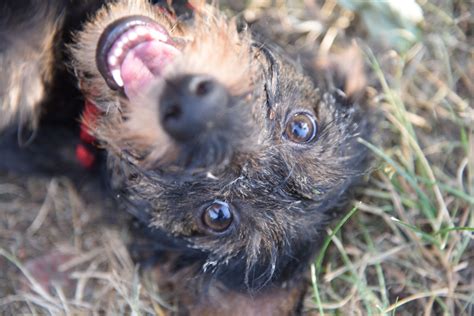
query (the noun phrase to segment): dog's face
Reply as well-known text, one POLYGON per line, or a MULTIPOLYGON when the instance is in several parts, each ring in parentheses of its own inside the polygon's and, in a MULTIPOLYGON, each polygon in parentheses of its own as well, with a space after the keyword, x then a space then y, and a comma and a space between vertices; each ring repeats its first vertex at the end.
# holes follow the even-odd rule
POLYGON ((260 288, 272 282, 283 282, 304 267, 315 253, 325 225, 333 216, 331 212, 340 202, 347 189, 364 170, 365 152, 357 140, 366 127, 357 108, 349 104, 341 93, 327 93, 320 91, 291 63, 267 46, 254 41, 247 30, 238 31, 235 25, 208 6, 196 6, 193 20, 180 21, 165 11, 138 0, 131 0, 111 5, 98 13, 77 37, 76 45, 72 49, 75 69, 84 94, 103 111, 102 118, 90 128, 109 153, 109 166, 129 201, 145 210, 150 215, 150 225, 169 235, 194 258, 194 269, 207 278, 219 280, 230 288, 260 288))

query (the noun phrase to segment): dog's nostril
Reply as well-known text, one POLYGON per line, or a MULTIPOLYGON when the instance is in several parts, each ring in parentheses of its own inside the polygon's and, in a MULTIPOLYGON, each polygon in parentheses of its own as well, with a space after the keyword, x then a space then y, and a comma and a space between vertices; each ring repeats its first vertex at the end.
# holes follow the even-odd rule
POLYGON ((213 88, 213 82, 209 80, 204 80, 206 81, 199 82, 195 87, 194 92, 196 96, 202 97, 207 95, 211 93, 213 88))
POLYGON ((183 115, 181 107, 179 104, 172 104, 167 110, 164 114, 164 120, 167 121, 171 119, 173 120, 177 120, 183 115))
POLYGON ((160 97, 159 104, 160 111, 159 113, 161 122, 164 129, 173 139, 179 142, 186 142, 198 139, 203 141, 214 134, 214 130, 227 127, 224 122, 226 118, 226 112, 230 99, 228 92, 224 85, 207 75, 188 75, 169 79, 166 84, 160 97))

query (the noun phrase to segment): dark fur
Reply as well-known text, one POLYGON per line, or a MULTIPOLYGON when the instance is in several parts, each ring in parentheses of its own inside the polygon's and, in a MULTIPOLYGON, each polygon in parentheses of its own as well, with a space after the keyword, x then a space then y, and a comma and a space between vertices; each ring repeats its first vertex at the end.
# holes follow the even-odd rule
POLYGON ((350 103, 341 91, 321 91, 285 56, 268 44, 254 40, 248 30, 237 32, 233 24, 212 8, 197 5, 195 18, 181 22, 155 12, 142 1, 121 1, 95 13, 102 1, 83 1, 81 9, 67 1, 49 0, 37 7, 36 1, 7 1, 1 9, 0 43, 10 43, 0 49, 0 64, 3 70, 0 80, 2 127, 18 117, 21 123, 29 122, 36 128, 39 113, 48 109, 53 115, 60 112, 50 107, 54 104, 74 105, 64 113, 76 113, 82 101, 77 93, 58 92, 65 87, 71 88, 71 76, 65 73, 65 68, 72 64, 84 94, 106 113, 91 129, 107 152, 110 180, 121 199, 150 233, 147 237, 160 257, 166 276, 183 306, 182 310, 195 313, 221 312, 229 313, 235 304, 249 304, 246 313, 258 312, 249 301, 259 301, 274 308, 275 313, 291 313, 300 307, 297 303, 301 298, 300 279, 318 250, 327 224, 336 217, 346 199, 346 193, 365 171, 366 151, 356 138, 366 136, 367 125, 360 107, 350 103), (183 60, 166 75, 169 81, 194 73, 211 75, 226 87, 232 99, 232 106, 224 113, 226 130, 217 138, 209 137, 185 144, 172 141, 153 118, 158 116, 156 106, 165 88, 158 86, 143 94, 140 100, 128 100, 122 93, 110 90, 96 68, 93 56, 102 27, 114 21, 115 17, 140 12, 170 26, 172 36, 179 38, 192 37, 186 47, 183 60), (223 234, 211 234, 200 226, 199 211, 215 199, 223 200, 235 206, 235 225, 223 234), (307 144, 295 144, 282 137, 288 117, 301 109, 315 114, 319 131, 315 140, 307 144), (22 101, 13 105, 4 101, 15 88, 22 89, 22 101), (64 52, 73 31, 77 31, 72 49, 72 63, 64 52), (26 64, 29 70, 16 79, 21 64, 26 64), (294 296, 290 303, 281 301, 283 296, 294 296), (32 99, 28 94, 30 90, 38 91, 32 99), (30 16, 19 13, 33 11, 37 13, 30 16), (226 310, 223 300, 231 302, 226 310), (86 24, 88 14, 93 17, 86 24))

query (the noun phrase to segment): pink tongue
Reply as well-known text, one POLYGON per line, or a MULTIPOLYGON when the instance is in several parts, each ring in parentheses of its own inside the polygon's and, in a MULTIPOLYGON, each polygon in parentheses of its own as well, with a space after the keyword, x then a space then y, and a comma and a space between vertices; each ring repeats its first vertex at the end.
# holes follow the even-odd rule
POLYGON ((138 45, 129 51, 122 63, 121 68, 121 72, 125 93, 128 98, 132 98, 145 90, 145 89, 153 80, 153 78, 160 76, 165 68, 174 58, 179 52, 177 49, 170 45, 159 41, 148 41, 138 45))

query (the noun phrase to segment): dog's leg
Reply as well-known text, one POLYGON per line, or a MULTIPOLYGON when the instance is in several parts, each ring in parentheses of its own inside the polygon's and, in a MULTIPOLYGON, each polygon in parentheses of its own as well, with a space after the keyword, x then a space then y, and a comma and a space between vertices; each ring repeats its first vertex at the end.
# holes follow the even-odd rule
POLYGON ((55 43, 62 21, 62 14, 63 6, 62 1, 56 0, 35 1, 31 0, 8 0, 0 2, 0 67, 1 71, 0 80, 0 131, 15 121, 21 124, 27 124, 34 129, 37 124, 42 100, 46 95, 53 76, 53 64, 55 60, 55 43))

